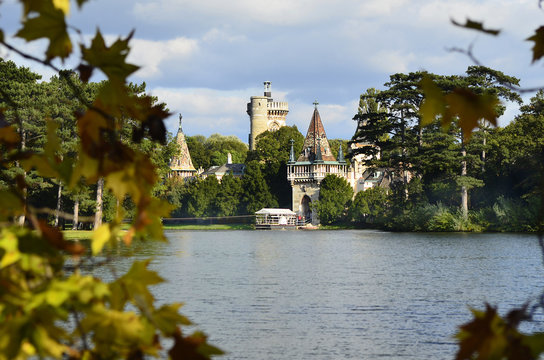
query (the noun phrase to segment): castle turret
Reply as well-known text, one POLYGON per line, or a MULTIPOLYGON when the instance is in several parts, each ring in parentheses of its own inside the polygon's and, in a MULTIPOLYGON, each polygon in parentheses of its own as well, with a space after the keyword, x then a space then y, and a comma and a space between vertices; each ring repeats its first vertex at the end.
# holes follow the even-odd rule
POLYGON ((336 159, 333 155, 330 148, 319 112, 317 108, 318 102, 314 102, 315 108, 308 129, 302 150, 297 160, 294 162, 294 151, 292 147, 289 161, 287 165, 287 177, 292 187, 292 209, 304 218, 308 222, 315 224, 319 222, 317 215, 312 209, 311 203, 319 200, 320 184, 324 177, 331 174, 341 177, 346 178, 347 174, 347 164, 343 158, 343 154, 336 159))
POLYGON ((170 176, 174 176, 182 178, 187 178, 195 176, 197 172, 192 163, 188 147, 186 141, 185 136, 182 130, 182 116, 183 115, 179 114, 179 126, 178 131, 176 137, 176 142, 180 151, 171 159, 170 163, 170 167, 171 171, 170 176))
POLYGON ((255 139, 258 135, 266 131, 274 131, 285 125, 286 116, 289 111, 287 102, 274 102, 271 96, 271 81, 264 81, 264 92, 263 96, 252 96, 249 103, 247 105, 247 112, 250 117, 249 150, 255 150, 256 146, 255 139))

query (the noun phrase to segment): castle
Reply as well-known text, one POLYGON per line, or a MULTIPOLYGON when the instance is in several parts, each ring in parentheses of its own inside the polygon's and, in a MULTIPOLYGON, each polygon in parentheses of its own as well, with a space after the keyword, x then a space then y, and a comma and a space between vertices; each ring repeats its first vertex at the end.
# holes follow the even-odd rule
MULTIPOLYGON (((313 224, 318 224, 319 220, 316 213, 312 211, 311 203, 319 199, 320 184, 324 177, 331 174, 344 178, 351 186, 356 193, 375 186, 388 187, 394 174, 388 169, 371 169, 366 166, 364 161, 369 159, 361 154, 351 156, 349 166, 344 157, 341 145, 336 158, 332 153, 318 109, 318 104, 316 100, 315 106, 301 152, 297 158, 292 141, 289 159, 287 166, 287 178, 292 188, 292 210, 313 224)), ((249 150, 255 150, 255 140, 258 135, 266 131, 274 131, 285 125, 287 115, 289 111, 287 102, 274 102, 271 96, 271 82, 265 81, 265 87, 264 96, 251 96, 250 101, 247 105, 247 112, 250 118, 249 150)), ((194 169, 181 127, 181 116, 176 140, 180 148, 180 153, 172 159, 170 166, 172 171, 170 176, 177 176, 183 178, 196 177, 198 172, 194 169)), ((213 175, 218 176, 216 169, 225 169, 220 175, 224 173, 234 173, 231 167, 240 166, 237 176, 243 176, 243 164, 232 164, 228 160, 226 165, 213 167, 202 175, 213 175)), ((364 146, 376 146, 368 143, 351 144, 350 152, 364 146)))
POLYGON ((249 142, 249 150, 255 150, 255 140, 258 135, 266 131, 273 131, 277 130, 281 127, 285 126, 286 118, 289 111, 287 102, 274 102, 271 96, 271 81, 264 81, 264 96, 251 96, 250 101, 247 105, 247 112, 250 117, 250 131, 248 140, 249 142))

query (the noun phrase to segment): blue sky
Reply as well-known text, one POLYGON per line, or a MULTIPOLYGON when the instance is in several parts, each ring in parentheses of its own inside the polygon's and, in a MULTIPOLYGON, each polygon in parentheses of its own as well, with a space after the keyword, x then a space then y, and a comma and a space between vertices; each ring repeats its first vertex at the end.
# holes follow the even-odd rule
MULTIPOLYGON (((129 79, 134 82, 146 82, 149 91, 167 104, 174 115, 167 120, 167 127, 172 133, 177 130, 177 112, 184 115, 184 131, 188 135, 220 133, 226 135, 236 135, 246 143, 249 130, 249 119, 245 111, 250 96, 263 94, 263 80, 272 81, 272 94, 275 99, 289 102, 290 110, 286 124, 295 125, 304 133, 311 118, 314 99, 320 102, 320 112, 329 138, 352 138, 356 123, 351 120, 356 111, 359 95, 369 87, 382 88, 392 73, 425 70, 441 74, 462 74, 471 63, 467 57, 447 50, 452 47, 467 48, 472 42, 475 55, 486 65, 520 78, 523 86, 544 85, 541 64, 531 65, 531 43, 525 41, 544 21, 544 12, 539 8, 537 0, 276 0, 90 0, 80 13, 74 5, 68 22, 81 30, 84 39, 90 39, 98 26, 110 41, 135 29, 129 61, 143 67, 129 79), (454 27, 450 22, 451 17, 463 23, 467 17, 484 22, 486 27, 504 29, 497 38, 454 27)), ((0 25, 8 35, 17 32, 20 10, 16 0, 4 0, 0 5, 0 25)), ((52 73, 0 48, 0 56, 29 67, 48 78, 52 73)), ((38 54, 44 43, 25 43, 16 39, 8 40, 32 53, 38 54)), ((515 107, 511 105, 499 123, 506 124, 515 114, 515 107)), ((75 67, 75 60, 67 60, 65 67, 75 67)))

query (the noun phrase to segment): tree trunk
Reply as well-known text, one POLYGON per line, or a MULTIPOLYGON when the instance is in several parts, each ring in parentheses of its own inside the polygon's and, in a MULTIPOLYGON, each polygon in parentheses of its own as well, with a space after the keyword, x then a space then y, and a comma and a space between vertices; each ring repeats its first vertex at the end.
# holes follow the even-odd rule
POLYGON ((100 178, 97 184, 96 208, 96 209, 94 225, 93 229, 95 230, 100 226, 102 225, 103 202, 103 197, 104 179, 100 178))
MULTIPOLYGON (((461 206, 463 217, 466 219, 468 216, 468 190, 466 186, 467 185, 462 185, 461 190, 461 206)), ((461 156, 462 154, 461 171, 461 176, 466 178, 467 172, 466 149, 465 150, 464 140, 463 142, 462 140, 461 156)))
MULTIPOLYGON (((20 226, 24 226, 26 218, 27 202, 27 190, 26 185, 23 191, 23 202, 24 200, 23 209, 23 213, 17 220, 17 224, 20 226)), ((22 128, 22 123, 21 126, 20 134, 21 138, 21 151, 24 151, 26 148, 26 134, 22 128)), ((26 179, 26 171, 23 171, 23 179, 27 180, 26 179)), ((19 162, 17 160, 17 166, 19 166, 19 162)))
POLYGON ((484 128, 483 145, 481 158, 482 160, 482 173, 486 172, 485 171, 486 152, 485 150, 486 146, 486 132, 484 128))
POLYGON ((59 226, 59 216, 61 208, 62 200, 62 183, 63 182, 59 181, 57 199, 57 204, 55 213, 55 217, 54 226, 57 227, 59 226))
POLYGON ((78 226, 79 208, 79 199, 76 199, 74 202, 74 208, 73 219, 73 223, 72 230, 78 230, 78 226))

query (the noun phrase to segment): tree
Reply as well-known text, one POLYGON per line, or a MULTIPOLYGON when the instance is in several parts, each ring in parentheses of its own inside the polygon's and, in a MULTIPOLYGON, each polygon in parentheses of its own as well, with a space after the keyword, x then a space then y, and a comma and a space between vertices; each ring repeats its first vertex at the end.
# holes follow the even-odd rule
POLYGON ((350 207, 349 212, 350 219, 356 223, 371 224, 379 225, 383 223, 385 219, 385 216, 388 205, 388 193, 387 189, 376 186, 357 193, 350 207))
POLYGON ((214 200, 214 207, 216 210, 218 216, 232 216, 240 214, 240 199, 243 195, 242 180, 229 174, 222 177, 218 193, 214 200))
MULTIPOLYGON (((49 67, 65 80, 85 109, 76 115, 80 143, 74 157, 62 157, 62 148, 55 121, 44 118, 35 108, 41 98, 41 87, 27 70, 18 71, 24 80, 12 83, 18 87, 12 91, 3 85, 0 92, 4 106, 0 107, 0 175, 5 181, 0 191, 0 283, 5 284, 0 291, 0 358, 20 358, 122 358, 139 359, 160 354, 162 339, 170 339, 172 343, 168 353, 171 358, 204 359, 221 352, 207 344, 205 336, 201 333, 183 334, 179 326, 191 323, 178 312, 180 304, 165 304, 157 307, 149 286, 164 281, 157 273, 148 269, 149 261, 135 261, 128 272, 108 283, 80 271, 83 265, 91 269, 101 262, 91 258, 100 254, 105 246, 130 245, 134 238, 164 239, 160 218, 168 213, 169 206, 153 196, 153 189, 158 179, 155 166, 141 149, 128 147, 122 140, 120 131, 130 118, 138 135, 137 142, 144 138, 163 143, 167 140, 163 121, 169 114, 148 96, 134 96, 125 79, 138 68, 126 62, 131 35, 107 45, 99 29, 89 44, 80 43, 81 61, 78 68, 80 78, 86 83, 94 71, 101 71, 107 79, 91 103, 85 98, 79 85, 53 65, 56 59, 65 60, 72 52, 72 30, 78 39, 77 29, 65 22, 71 3, 66 0, 22 1, 21 29, 14 35, 27 41, 48 40, 44 56, 24 53, 9 44, 9 40, 0 29, 0 43, 8 49, 49 67), (103 179, 105 188, 121 203, 127 196, 135 203, 135 215, 126 232, 121 231, 121 216, 101 226, 93 233, 87 258, 84 244, 68 242, 59 230, 40 218, 41 210, 27 204, 27 193, 32 184, 31 170, 40 177, 65 184, 68 189, 75 189, 82 182, 88 185, 103 179), (72 257, 73 272, 64 272, 66 254, 72 257), (43 142, 43 147, 31 152, 34 142, 43 142), (13 220, 22 217, 27 218, 14 227, 13 220), (32 128, 47 129, 43 135, 32 128)), ((81 8, 87 1, 81 0, 76 3, 81 8)))
POLYGON ((248 161, 258 161, 263 164, 263 173, 267 184, 276 201, 280 207, 291 208, 291 186, 287 179, 287 164, 289 157, 291 146, 291 139, 294 140, 293 147, 296 155, 299 153, 303 146, 304 138, 296 126, 284 126, 275 131, 266 131, 258 135, 256 139, 256 149, 248 154, 248 161))
POLYGON ((278 207, 276 200, 273 197, 266 182, 261 169, 261 164, 254 160, 247 163, 245 173, 242 182, 243 193, 242 200, 242 205, 245 210, 246 214, 253 214, 257 211, 263 208, 278 207))
POLYGON ((340 222, 345 220, 350 203, 353 196, 353 190, 344 178, 339 177, 335 175, 326 175, 320 184, 319 200, 314 205, 321 223, 326 225, 340 222))

